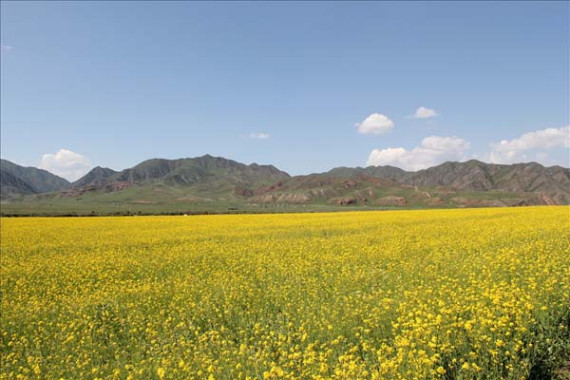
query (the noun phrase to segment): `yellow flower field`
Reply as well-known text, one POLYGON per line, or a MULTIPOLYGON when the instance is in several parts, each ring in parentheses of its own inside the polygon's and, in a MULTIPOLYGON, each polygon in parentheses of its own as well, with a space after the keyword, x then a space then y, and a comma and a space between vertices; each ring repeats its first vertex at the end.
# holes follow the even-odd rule
POLYGON ((524 379, 544 375, 570 352, 570 207, 535 207, 529 208, 303 214, 153 217, 37 218, 2 219, 2 239, 0 376, 5 379, 456 379, 524 379))

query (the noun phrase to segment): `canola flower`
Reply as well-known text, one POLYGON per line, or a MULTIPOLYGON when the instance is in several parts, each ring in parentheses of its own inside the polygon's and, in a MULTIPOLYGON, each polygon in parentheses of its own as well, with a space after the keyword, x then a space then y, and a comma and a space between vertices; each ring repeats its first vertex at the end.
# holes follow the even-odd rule
POLYGON ((537 363, 554 362, 570 351, 570 207, 535 207, 531 208, 266 215, 167 217, 35 218, 2 219, 0 379, 485 379, 526 379, 537 363))

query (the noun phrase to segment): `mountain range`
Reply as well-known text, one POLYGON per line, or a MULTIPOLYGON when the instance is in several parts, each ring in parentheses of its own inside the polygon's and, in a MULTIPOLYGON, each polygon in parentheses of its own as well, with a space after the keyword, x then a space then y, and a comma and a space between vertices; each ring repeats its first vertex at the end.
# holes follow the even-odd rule
POLYGON ((50 210, 54 212, 59 209, 68 211, 90 209, 95 213, 100 209, 120 211, 126 209, 152 213, 198 209, 228 210, 283 207, 288 205, 312 209, 316 206, 334 208, 347 207, 383 208, 465 207, 570 204, 570 169, 557 166, 545 167, 535 162, 507 165, 489 164, 474 160, 463 162, 450 162, 415 172, 409 172, 393 166, 339 167, 326 172, 299 176, 291 176, 271 165, 245 164, 223 158, 206 155, 201 157, 170 160, 164 159, 151 159, 121 171, 97 167, 75 182, 71 182, 41 169, 21 166, 2 159, 0 167, 2 208, 9 212, 50 210))
POLYGON ((24 167, 3 159, 0 160, 1 192, 2 199, 14 195, 29 194, 33 194, 58 191, 66 188, 71 185, 68 181, 45 170, 32 167, 24 167))

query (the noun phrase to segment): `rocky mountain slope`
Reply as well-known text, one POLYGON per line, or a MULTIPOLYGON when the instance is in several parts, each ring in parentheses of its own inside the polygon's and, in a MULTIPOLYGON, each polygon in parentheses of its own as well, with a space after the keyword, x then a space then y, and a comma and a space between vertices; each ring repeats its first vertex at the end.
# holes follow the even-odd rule
POLYGON ((212 181, 225 183, 237 186, 254 186, 267 183, 271 183, 288 178, 288 174, 270 165, 259 165, 255 164, 247 165, 223 158, 206 155, 201 157, 174 160, 158 159, 147 160, 130 169, 124 170, 108 178, 108 183, 115 182, 127 182, 141 184, 159 182, 169 185, 189 186, 212 181))
MULTIPOLYGON (((547 167, 534 163, 507 165, 489 164, 474 160, 461 163, 449 162, 424 170, 409 172, 390 166, 358 168, 338 167, 327 172, 293 177, 271 165, 244 164, 223 158, 207 155, 201 157, 172 160, 162 159, 147 160, 131 168, 117 172, 111 169, 98 167, 71 185, 63 183, 51 193, 26 197, 29 202, 35 199, 66 199, 80 201, 86 197, 93 202, 120 204, 180 204, 184 205, 218 203, 233 205, 277 205, 281 204, 383 207, 434 207, 505 206, 543 204, 570 204, 570 169, 557 166, 547 167)), ((42 192, 21 177, 15 176, 12 171, 2 169, 3 198, 16 194, 36 194, 42 192)))
POLYGON ((388 166, 360 168, 352 168, 340 167, 324 173, 293 177, 288 180, 257 191, 254 200, 264 202, 282 201, 297 202, 321 201, 340 204, 367 204, 400 206, 411 204, 434 206, 446 204, 460 206, 491 206, 537 204, 570 204, 570 170, 559 166, 547 167, 535 163, 508 165, 487 164, 476 160, 472 160, 463 163, 449 162, 427 169, 414 172, 407 172, 399 168, 388 166))
POLYGON ((464 163, 448 162, 441 165, 414 173, 405 178, 406 182, 413 185, 430 187, 437 186, 447 186, 459 189, 482 191, 497 190, 515 192, 542 192, 549 193, 555 197, 558 192, 562 201, 570 191, 570 170, 559 166, 545 167, 535 162, 509 165, 487 164, 476 160, 472 160, 464 163))
POLYGON ((32 167, 26 167, 18 165, 7 160, 0 159, 0 193, 2 198, 6 198, 15 195, 33 194, 58 191, 68 188, 70 184, 68 181, 45 170, 32 167))
POLYGON ((103 186, 107 183, 108 179, 117 173, 117 172, 111 169, 98 166, 90 171, 85 175, 78 180, 72 183, 71 187, 78 188, 89 186, 103 186))
MULTIPOLYGON (((179 200, 198 200, 207 201, 219 198, 233 198, 250 195, 253 189, 272 184, 289 178, 288 174, 270 165, 259 165, 255 164, 247 165, 223 158, 206 155, 201 157, 172 160, 162 159, 153 159, 145 161, 131 168, 118 172, 111 171, 110 169, 96 168, 74 183, 71 187, 62 193, 67 196, 77 196, 87 193, 99 194, 128 190, 135 197, 152 198, 152 192, 158 193, 162 197, 168 198, 169 194, 179 200)), ((146 202, 152 200, 142 199, 146 202)))
POLYGON ((356 175, 368 175, 373 177, 392 180, 398 184, 429 188, 448 188, 456 190, 479 192, 530 193, 546 194, 558 203, 565 204, 570 203, 570 169, 557 166, 545 167, 535 162, 506 165, 485 163, 475 160, 464 162, 446 162, 437 166, 415 172, 408 172, 390 166, 359 168, 336 168, 328 172, 328 175, 349 177, 356 175))
POLYGON ((1 194, 3 199, 14 195, 29 194, 35 194, 36 190, 29 184, 21 178, 16 176, 10 172, 2 170, 0 172, 1 194))

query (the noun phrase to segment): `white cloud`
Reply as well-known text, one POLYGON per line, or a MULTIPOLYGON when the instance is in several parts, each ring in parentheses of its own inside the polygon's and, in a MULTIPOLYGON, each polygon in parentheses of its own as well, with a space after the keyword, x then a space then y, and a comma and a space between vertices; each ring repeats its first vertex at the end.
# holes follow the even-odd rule
POLYGON ((88 172, 92 167, 92 165, 88 158, 82 155, 66 149, 61 149, 54 154, 44 154, 41 159, 40 168, 44 169, 52 173, 72 181, 76 180, 88 172))
MULTIPOLYGON (((519 137, 512 140, 503 140, 498 143, 491 143, 492 150, 489 156, 489 161, 493 163, 511 163, 524 161, 528 160, 527 152, 539 149, 566 148, 570 148, 570 126, 558 128, 549 128, 532 132, 525 133, 519 137)), ((542 152, 536 157, 543 161, 546 159, 546 152, 542 152)))
POLYGON ((470 146, 469 142, 463 139, 455 137, 447 137, 431 136, 423 139, 420 145, 410 150, 399 148, 375 149, 370 154, 367 163, 368 166, 389 165, 396 166, 406 170, 421 170, 436 165, 445 161, 454 161, 461 160, 464 156, 464 152, 468 150, 470 146))
POLYGON ((387 132, 391 130, 394 126, 394 122, 385 115, 377 113, 373 113, 366 118, 362 123, 356 124, 358 127, 358 132, 362 134, 382 134, 387 132))
POLYGON ((421 106, 416 111, 414 115, 415 118, 421 119, 433 117, 437 116, 437 112, 433 109, 431 109, 421 106))
POLYGON ((535 156, 537 161, 543 162, 548 161, 548 154, 545 152, 537 152, 535 156))
POLYGON ((270 137, 270 135, 269 134, 260 132, 261 133, 252 133, 248 136, 251 138, 258 139, 269 139, 270 137))
POLYGON ((0 51, 8 51, 12 50, 13 47, 10 45, 8 45, 0 44, 0 51))

